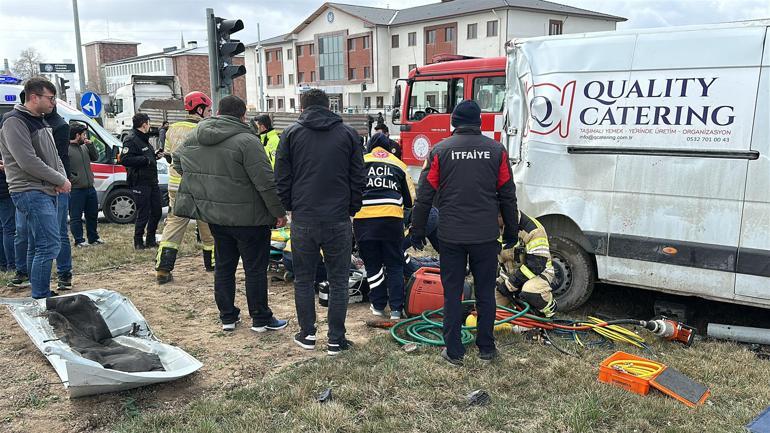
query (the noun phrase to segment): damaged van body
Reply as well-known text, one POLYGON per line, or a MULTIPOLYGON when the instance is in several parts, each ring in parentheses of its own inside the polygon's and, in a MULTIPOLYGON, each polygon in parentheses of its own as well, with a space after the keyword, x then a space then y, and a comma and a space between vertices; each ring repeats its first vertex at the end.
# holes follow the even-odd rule
POLYGON ((179 379, 196 371, 202 367, 202 363, 181 349, 161 342, 154 336, 147 322, 130 300, 117 292, 99 289, 39 300, 28 298, 18 299, 0 298, 0 303, 7 306, 15 319, 52 365, 68 390, 71 398, 118 391, 179 379))

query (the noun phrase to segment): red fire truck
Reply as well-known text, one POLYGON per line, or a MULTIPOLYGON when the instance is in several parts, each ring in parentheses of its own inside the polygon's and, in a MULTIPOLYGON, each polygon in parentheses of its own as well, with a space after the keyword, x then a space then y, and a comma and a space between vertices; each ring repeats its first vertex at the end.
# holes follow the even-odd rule
MULTIPOLYGON (((488 58, 470 58, 462 56, 444 56, 433 58, 434 63, 411 70, 407 79, 398 80, 396 88, 396 106, 401 107, 397 114, 400 118, 400 140, 403 150, 403 159, 406 164, 413 167, 421 167, 431 148, 441 140, 451 135, 452 129, 450 122, 451 114, 456 104, 464 99, 472 99, 478 102, 482 110, 482 132, 498 141, 502 140, 503 124, 503 106, 506 88, 505 66, 506 57, 488 58), (401 82, 405 82, 402 103, 402 93, 401 82)), ((416 175, 414 168, 411 174, 416 175)))

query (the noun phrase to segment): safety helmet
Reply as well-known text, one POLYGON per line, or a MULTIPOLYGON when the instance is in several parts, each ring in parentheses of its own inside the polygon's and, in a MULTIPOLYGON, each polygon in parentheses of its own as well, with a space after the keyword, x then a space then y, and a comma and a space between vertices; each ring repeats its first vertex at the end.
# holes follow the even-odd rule
POLYGON ((206 107, 211 107, 212 103, 211 99, 207 95, 202 92, 198 91, 193 91, 184 96, 184 104, 185 110, 189 112, 195 110, 199 105, 203 105, 206 107))

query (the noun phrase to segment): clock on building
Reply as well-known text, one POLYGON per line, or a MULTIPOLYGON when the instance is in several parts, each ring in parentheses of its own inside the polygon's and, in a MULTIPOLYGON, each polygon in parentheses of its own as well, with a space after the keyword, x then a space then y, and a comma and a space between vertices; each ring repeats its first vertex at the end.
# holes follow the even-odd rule
POLYGON ((326 16, 328 22, 331 23, 334 21, 335 16, 333 11, 329 11, 326 16))

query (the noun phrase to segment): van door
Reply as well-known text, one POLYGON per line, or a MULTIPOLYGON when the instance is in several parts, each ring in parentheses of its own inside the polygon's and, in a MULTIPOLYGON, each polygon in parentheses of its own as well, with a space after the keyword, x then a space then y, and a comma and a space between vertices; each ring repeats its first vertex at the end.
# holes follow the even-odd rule
POLYGON ((770 304, 770 48, 770 36, 766 34, 766 40, 756 108, 751 146, 752 150, 758 152, 758 159, 749 161, 739 247, 735 288, 736 299, 747 302, 760 302, 766 305, 770 304))
POLYGON ((746 27, 690 31, 643 33, 638 35, 631 75, 628 82, 615 81, 610 92, 608 77, 602 85, 595 85, 591 94, 599 103, 597 119, 608 119, 606 112, 611 112, 618 126, 604 127, 608 136, 623 135, 621 139, 607 145, 618 154, 611 210, 607 256, 604 260, 604 280, 684 294, 729 300, 734 298, 735 275, 747 171, 751 154, 751 129, 755 108, 765 28, 746 27), (617 119, 627 120, 623 126, 617 119))

